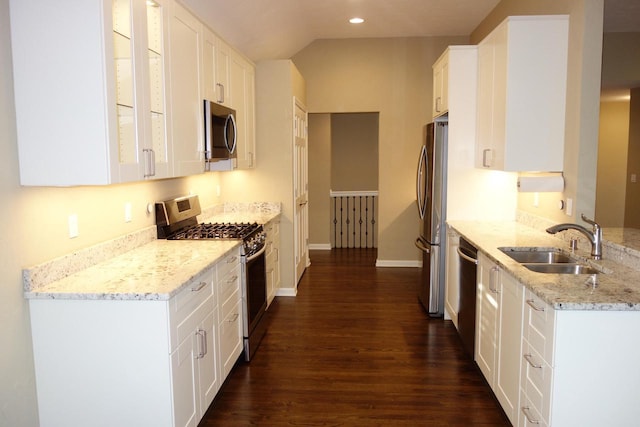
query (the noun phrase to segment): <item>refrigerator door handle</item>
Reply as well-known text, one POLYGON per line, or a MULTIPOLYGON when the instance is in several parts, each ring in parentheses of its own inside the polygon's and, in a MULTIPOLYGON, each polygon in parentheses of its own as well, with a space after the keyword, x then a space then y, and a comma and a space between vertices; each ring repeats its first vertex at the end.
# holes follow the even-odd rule
POLYGON ((431 252, 430 248, 426 247, 423 242, 419 237, 415 242, 415 246, 421 250, 426 253, 430 253, 431 252))
POLYGON ((426 193, 426 182, 424 178, 425 174, 429 171, 425 170, 428 165, 427 160, 427 155, 426 146, 423 146, 420 154, 417 173, 416 191, 417 193, 417 202, 420 218, 423 219, 425 215, 426 211, 426 200, 423 200, 422 197, 423 193, 426 193))

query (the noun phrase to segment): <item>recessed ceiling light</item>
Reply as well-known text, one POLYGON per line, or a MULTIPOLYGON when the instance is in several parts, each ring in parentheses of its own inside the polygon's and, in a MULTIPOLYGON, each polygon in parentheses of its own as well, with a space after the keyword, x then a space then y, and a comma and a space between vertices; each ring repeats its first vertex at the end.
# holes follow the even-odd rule
POLYGON ((364 19, 358 17, 354 17, 349 20, 350 23, 355 24, 359 24, 364 22, 364 19))

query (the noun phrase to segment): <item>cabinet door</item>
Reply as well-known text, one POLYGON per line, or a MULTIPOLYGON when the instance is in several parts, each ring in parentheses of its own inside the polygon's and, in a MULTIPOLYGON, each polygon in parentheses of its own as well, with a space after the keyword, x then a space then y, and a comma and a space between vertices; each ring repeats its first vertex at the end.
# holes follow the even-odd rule
POLYGON ((186 338, 171 355, 171 370, 173 390, 173 401, 174 425, 177 427, 194 427, 198 424, 195 368, 194 339, 195 335, 186 338))
POLYGON ((476 167, 483 168, 491 168, 495 166, 494 157, 495 154, 493 146, 493 107, 494 85, 494 54, 493 35, 491 34, 478 45, 478 87, 477 128, 476 167))
POLYGON ((434 118, 448 111, 448 49, 438 60, 433 67, 433 116, 434 118))
POLYGON ((236 115, 238 130, 237 163, 237 168, 244 169, 254 168, 255 159, 254 110, 254 83, 255 75, 253 65, 243 58, 236 54, 232 54, 230 65, 230 88, 233 107, 236 111, 236 115))
POLYGON ((218 38, 216 42, 216 92, 215 101, 220 104, 230 106, 232 106, 232 100, 230 80, 230 76, 231 48, 222 39, 218 38))
POLYGON ((203 31, 202 23, 179 4, 174 2, 170 22, 170 63, 171 99, 172 103, 171 116, 174 172, 174 176, 183 176, 201 173, 205 170, 204 160, 203 119, 203 99, 201 89, 201 62, 203 31))
POLYGON ((499 299, 499 316, 497 338, 497 364, 494 391, 503 409, 509 418, 513 425, 517 425, 518 419, 520 387, 520 378, 523 313, 524 292, 522 284, 509 275, 502 272, 499 299))
POLYGON ((499 297, 499 291, 498 286, 500 274, 500 269, 488 258, 482 253, 478 251, 477 287, 476 322, 476 349, 475 360, 492 388, 494 384, 496 352, 496 338, 499 297))
POLYGON ((445 316, 449 317, 457 328, 458 324, 459 298, 459 257, 457 253, 457 250, 459 246, 459 236, 451 231, 448 232, 447 239, 447 252, 445 278, 445 316))
POLYGON ((198 419, 201 419, 204 414, 213 400, 220 387, 221 383, 219 375, 219 362, 217 355, 218 333, 215 320, 217 320, 217 309, 213 312, 209 313, 205 319, 200 323, 196 332, 196 352, 197 364, 199 397, 200 401, 199 404, 198 419))

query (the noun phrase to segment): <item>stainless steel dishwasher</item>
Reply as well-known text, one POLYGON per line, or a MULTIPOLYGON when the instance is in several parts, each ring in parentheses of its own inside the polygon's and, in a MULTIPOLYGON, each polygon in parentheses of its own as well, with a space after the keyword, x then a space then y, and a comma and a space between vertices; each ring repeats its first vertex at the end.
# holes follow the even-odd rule
POLYGON ((476 301, 477 277, 476 279, 477 265, 477 248, 472 244, 462 237, 460 237, 460 242, 457 251, 460 259, 459 268, 459 293, 458 331, 461 338, 464 350, 473 358, 474 356, 475 334, 476 301))

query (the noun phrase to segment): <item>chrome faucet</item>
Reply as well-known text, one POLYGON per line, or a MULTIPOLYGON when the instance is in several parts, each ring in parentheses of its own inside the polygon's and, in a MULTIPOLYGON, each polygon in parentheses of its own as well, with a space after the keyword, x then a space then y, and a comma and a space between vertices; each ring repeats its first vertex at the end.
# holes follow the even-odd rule
POLYGON ((596 222, 588 218, 583 214, 581 214, 581 219, 593 227, 591 232, 583 226, 577 224, 569 223, 558 224, 546 229, 547 233, 553 234, 570 229, 576 230, 584 234, 588 238, 592 245, 591 256, 596 260, 600 260, 602 257, 602 229, 596 222))

